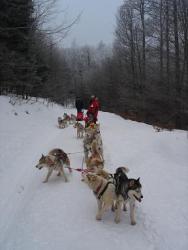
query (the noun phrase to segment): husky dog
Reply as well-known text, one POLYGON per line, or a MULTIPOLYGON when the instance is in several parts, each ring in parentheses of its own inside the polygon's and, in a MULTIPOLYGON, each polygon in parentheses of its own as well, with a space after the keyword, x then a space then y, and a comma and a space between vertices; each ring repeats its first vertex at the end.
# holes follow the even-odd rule
POLYGON ((61 128, 62 120, 64 120, 60 117, 58 117, 58 124, 59 128, 61 128))
POLYGON ((84 180, 88 185, 93 192, 97 200, 98 205, 98 209, 96 217, 96 220, 101 220, 104 213, 107 209, 112 207, 113 203, 116 198, 115 189, 115 187, 113 183, 109 182, 105 179, 100 176, 99 176, 95 174, 89 173, 85 175, 84 180))
POLYGON ((62 175, 67 183, 67 181, 68 181, 64 171, 64 164, 69 170, 69 172, 73 172, 72 171, 70 167, 70 161, 66 153, 62 150, 57 148, 50 151, 47 156, 42 155, 42 156, 39 160, 38 165, 37 163, 36 168, 41 169, 44 167, 48 168, 48 172, 46 177, 44 181, 42 182, 46 183, 54 170, 58 172, 58 176, 62 175))
POLYGON ((102 169, 103 167, 104 161, 102 160, 97 156, 96 155, 94 156, 91 155, 87 160, 86 158, 86 163, 87 169, 93 172, 93 171, 96 172, 99 170, 97 169, 102 169))
POLYGON ((67 123, 67 124, 71 124, 71 117, 66 113, 64 113, 63 117, 65 121, 66 119, 67 123))
POLYGON ((88 159, 90 150, 91 150, 91 146, 89 140, 85 138, 84 137, 83 143, 84 151, 84 155, 85 159, 88 159))
POLYGON ((67 127, 68 123, 67 125, 67 120, 65 119, 60 118, 62 117, 58 117, 58 122, 59 128, 63 128, 67 127))
MULTIPOLYGON (((100 169, 95 173, 98 175, 108 180, 111 180, 114 184, 115 182, 115 177, 114 179, 115 174, 110 173, 106 170, 102 169, 100 169)), ((116 171, 117 172, 122 170, 123 172, 128 173, 129 171, 130 170, 126 167, 122 166, 123 167, 119 167, 116 171)))
POLYGON ((103 154, 102 139, 100 135, 100 131, 99 128, 100 128, 99 124, 95 124, 96 126, 94 128, 90 127, 85 128, 85 134, 83 142, 84 150, 85 159, 88 159, 89 153, 91 153, 92 145, 93 141, 95 141, 95 143, 97 146, 97 151, 101 156, 103 160, 103 154))
POLYGON ((92 151, 92 147, 93 149, 92 145, 94 144, 95 146, 95 150, 97 151, 101 158, 102 159, 104 160, 103 155, 103 146, 102 139, 100 133, 95 133, 97 134, 94 134, 93 140, 91 146, 91 153, 92 151))
POLYGON ((114 183, 114 175, 110 173, 103 169, 97 169, 96 174, 99 176, 103 177, 105 179, 114 183))
POLYGON ((74 126, 74 128, 77 128, 77 138, 83 138, 84 136, 84 130, 85 130, 83 125, 81 123, 77 122, 76 122, 74 126))
POLYGON ((116 218, 115 220, 117 224, 118 223, 120 222, 121 210, 123 204, 125 210, 127 202, 129 202, 130 206, 130 215, 131 225, 135 225, 136 224, 135 215, 135 202, 137 201, 141 202, 141 201, 143 197, 141 190, 142 187, 140 183, 140 178, 136 179, 129 179, 126 174, 128 171, 128 169, 124 167, 119 167, 114 175, 115 183, 115 191, 117 198, 115 202, 115 206, 116 218))
POLYGON ((88 134, 85 133, 85 135, 83 141, 84 153, 85 159, 88 159, 89 155, 90 152, 91 154, 91 145, 94 139, 93 137, 88 135, 88 134))
POLYGON ((73 114, 71 114, 70 119, 70 124, 75 124, 76 122, 76 116, 73 114))
POLYGON ((104 178, 98 175, 99 174, 89 173, 84 176, 84 180, 89 186, 93 191, 97 199, 98 205, 98 212, 96 218, 97 220, 101 220, 102 216, 107 208, 115 207, 115 223, 119 223, 120 221, 122 206, 125 203, 129 202, 130 206, 130 215, 131 225, 136 225, 135 214, 135 203, 137 199, 140 203, 143 197, 141 190, 141 186, 139 178, 137 179, 131 179, 124 177, 126 171, 127 173, 127 168, 121 167, 116 170, 114 177, 115 179, 115 183, 104 178))
POLYGON ((93 124, 93 126, 86 127, 85 129, 85 133, 87 137, 93 137, 96 133, 100 133, 100 125, 98 124, 93 124))
POLYGON ((96 141, 93 141, 91 147, 91 156, 86 159, 85 158, 87 169, 91 169, 95 168, 96 170, 98 169, 102 169, 104 166, 104 161, 100 154, 100 152, 98 150, 96 141))

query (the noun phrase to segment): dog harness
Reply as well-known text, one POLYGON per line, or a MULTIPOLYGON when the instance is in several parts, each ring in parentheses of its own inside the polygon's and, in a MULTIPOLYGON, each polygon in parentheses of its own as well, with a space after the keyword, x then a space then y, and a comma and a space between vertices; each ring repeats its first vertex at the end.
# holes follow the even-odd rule
POLYGON ((49 165, 49 166, 54 168, 55 170, 57 166, 55 165, 58 163, 58 159, 57 161, 56 156, 53 157, 53 159, 49 156, 47 156, 47 162, 49 165))
POLYGON ((98 193, 100 190, 102 186, 102 181, 101 183, 97 189, 98 190, 94 191, 94 193, 97 197, 97 199, 99 199, 100 201, 100 199, 107 189, 109 184, 114 184, 111 182, 107 182, 107 183, 103 189, 98 195, 98 193))
POLYGON ((53 161, 49 156, 47 159, 47 162, 50 166, 55 165, 55 161, 53 161))
POLYGON ((100 190, 102 186, 103 182, 102 179, 100 184, 95 191, 93 191, 95 195, 98 195, 98 193, 100 190))

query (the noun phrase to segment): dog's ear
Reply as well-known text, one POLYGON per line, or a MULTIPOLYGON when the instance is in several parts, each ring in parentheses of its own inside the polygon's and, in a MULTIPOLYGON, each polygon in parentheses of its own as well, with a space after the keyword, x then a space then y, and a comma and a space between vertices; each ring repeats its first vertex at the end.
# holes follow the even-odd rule
POLYGON ((133 181, 132 179, 129 184, 130 187, 133 187, 135 183, 134 179, 133 181))
POLYGON ((40 158, 42 158, 46 157, 42 154, 42 157, 40 158))
POLYGON ((141 187, 142 187, 141 183, 140 182, 140 176, 136 181, 138 186, 141 187))

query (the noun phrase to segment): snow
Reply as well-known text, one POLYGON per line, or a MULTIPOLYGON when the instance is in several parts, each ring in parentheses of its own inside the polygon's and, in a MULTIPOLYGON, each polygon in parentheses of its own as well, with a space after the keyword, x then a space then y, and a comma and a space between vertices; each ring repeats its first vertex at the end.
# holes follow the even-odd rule
POLYGON ((143 188, 144 201, 136 205, 136 226, 130 226, 129 212, 122 212, 122 221, 118 224, 114 224, 114 214, 110 211, 106 212, 101 222, 95 220, 97 204, 91 190, 81 180, 80 173, 75 171, 71 174, 66 171, 69 180, 66 184, 62 178, 52 174, 48 183, 41 183, 46 174, 45 168, 40 171, 35 167, 42 153, 46 154, 52 148, 59 147, 70 154, 71 166, 75 168, 80 168, 83 160, 83 154, 78 152, 82 151, 82 140, 76 138, 76 132, 72 125, 64 129, 57 129, 57 117, 62 116, 64 112, 70 113, 76 113, 75 109, 67 108, 54 104, 48 107, 41 102, 35 103, 29 103, 10 105, 8 97, 0 96, 0 103, 0 215, 0 249, 5 250, 76 250, 93 250, 97 249, 110 250, 118 249, 145 250, 188 250, 188 215, 187 211, 188 203, 188 143, 187 132, 179 130, 156 132, 152 126, 127 120, 113 114, 105 112, 99 112, 99 118, 101 126, 101 132, 104 144, 105 168, 112 173, 118 166, 126 166, 130 169, 129 178, 140 178, 143 188))

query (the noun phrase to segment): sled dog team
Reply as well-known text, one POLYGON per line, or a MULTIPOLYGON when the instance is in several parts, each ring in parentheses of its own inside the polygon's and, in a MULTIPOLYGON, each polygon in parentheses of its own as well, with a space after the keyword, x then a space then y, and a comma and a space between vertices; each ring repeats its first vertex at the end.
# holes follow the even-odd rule
MULTIPOLYGON (((130 209, 130 217, 131 225, 136 225, 135 214, 135 205, 136 201, 141 202, 143 196, 141 191, 142 187, 139 179, 132 179, 128 178, 127 174, 129 170, 127 167, 118 167, 113 175, 105 170, 104 169, 103 147, 99 124, 94 124, 86 128, 79 122, 77 122, 74 115, 69 116, 65 112, 63 120, 58 119, 59 128, 64 128, 70 124, 74 124, 73 127, 77 129, 77 138, 83 138, 84 156, 86 167, 82 172, 82 179, 89 187, 93 192, 93 193, 96 198, 98 206, 98 210, 96 216, 96 220, 101 220, 106 210, 110 208, 114 213, 115 218, 114 219, 116 223, 120 223, 121 213, 122 210, 127 211, 127 203, 129 203, 130 209)), ((47 183, 53 171, 57 171, 57 176, 62 176, 67 183, 67 179, 64 168, 68 168, 69 172, 73 172, 70 166, 70 161, 68 156, 62 149, 56 148, 50 151, 46 156, 42 155, 36 167, 41 170, 45 166, 48 170, 46 177, 43 182, 47 183)))

